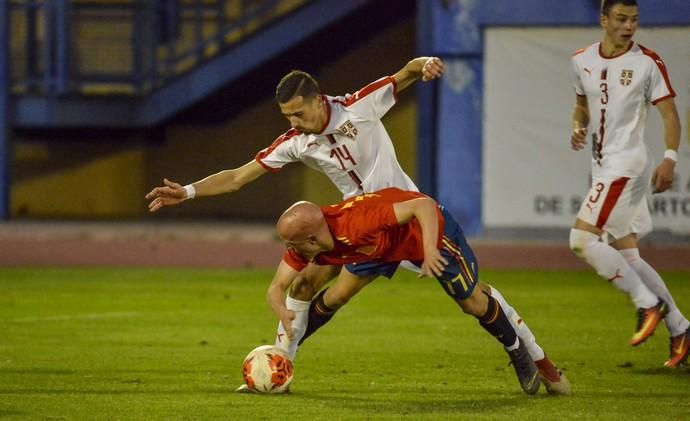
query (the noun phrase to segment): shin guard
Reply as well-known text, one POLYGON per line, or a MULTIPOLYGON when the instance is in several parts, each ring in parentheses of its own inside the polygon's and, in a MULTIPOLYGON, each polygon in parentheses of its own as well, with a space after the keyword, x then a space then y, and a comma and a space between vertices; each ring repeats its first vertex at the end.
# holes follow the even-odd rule
POLYGON ((506 347, 512 346, 515 344, 517 337, 515 330, 495 299, 487 294, 488 302, 487 312, 482 316, 478 318, 480 325, 506 347))

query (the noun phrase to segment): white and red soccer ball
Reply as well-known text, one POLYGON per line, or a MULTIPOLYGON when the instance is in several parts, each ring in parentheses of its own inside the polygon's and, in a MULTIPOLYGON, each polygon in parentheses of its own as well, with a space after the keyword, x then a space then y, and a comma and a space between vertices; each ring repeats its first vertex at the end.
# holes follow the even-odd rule
POLYGON ((260 393, 282 393, 286 392, 293 378, 294 371, 292 362, 287 355, 281 348, 271 345, 264 345, 256 348, 249 353, 244 361, 242 370, 245 383, 251 390, 260 393))

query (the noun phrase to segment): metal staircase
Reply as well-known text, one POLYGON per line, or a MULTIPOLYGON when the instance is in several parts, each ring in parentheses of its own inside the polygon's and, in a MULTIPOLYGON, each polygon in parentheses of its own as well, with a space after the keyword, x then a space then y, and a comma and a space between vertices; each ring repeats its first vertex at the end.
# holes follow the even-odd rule
POLYGON ((279 54, 293 47, 306 38, 366 4, 366 0, 11 0, 9 9, 12 110, 9 119, 12 127, 22 129, 106 128, 146 128, 158 125, 195 104, 279 54))

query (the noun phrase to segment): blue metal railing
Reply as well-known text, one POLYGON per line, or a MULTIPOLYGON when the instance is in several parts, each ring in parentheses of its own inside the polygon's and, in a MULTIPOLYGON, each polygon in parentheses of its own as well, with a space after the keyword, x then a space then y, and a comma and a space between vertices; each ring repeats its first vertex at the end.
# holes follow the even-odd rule
POLYGON ((157 89, 200 64, 211 59, 239 42, 268 23, 305 4, 311 0, 10 0, 10 27, 12 91, 16 94, 27 93, 52 96, 105 94, 144 95, 157 89))
POLYGON ((8 80, 9 80, 9 55, 7 54, 9 47, 9 9, 6 7, 0 7, 0 221, 5 220, 9 217, 10 201, 10 179, 9 162, 11 161, 10 136, 10 96, 8 80))

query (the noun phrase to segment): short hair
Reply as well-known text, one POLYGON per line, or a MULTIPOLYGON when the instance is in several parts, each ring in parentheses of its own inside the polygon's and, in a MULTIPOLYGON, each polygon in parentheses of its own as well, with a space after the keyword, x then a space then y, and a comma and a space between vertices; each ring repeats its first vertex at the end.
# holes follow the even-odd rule
POLYGON ((627 6, 638 6, 637 0, 602 0, 601 5, 601 16, 608 16, 608 12, 613 6, 617 4, 621 4, 627 6))
POLYGON ((306 99, 310 99, 320 94, 320 89, 318 84, 314 78, 309 74, 303 71, 297 70, 293 70, 283 77, 276 88, 276 101, 280 104, 286 103, 296 96, 301 96, 306 99))

